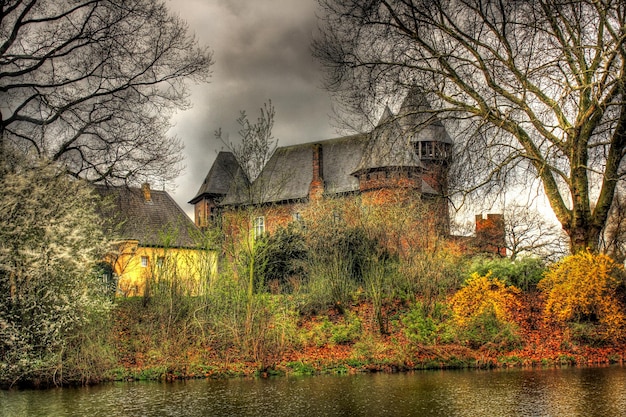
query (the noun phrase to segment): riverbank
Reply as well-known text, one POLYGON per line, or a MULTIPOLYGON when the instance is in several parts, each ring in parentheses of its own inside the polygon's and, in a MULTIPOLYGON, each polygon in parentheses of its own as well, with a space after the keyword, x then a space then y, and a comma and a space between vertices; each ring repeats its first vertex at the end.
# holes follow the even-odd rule
POLYGON ((545 303, 539 292, 519 294, 519 305, 514 314, 515 338, 505 343, 488 342, 479 346, 465 341, 441 338, 433 343, 418 342, 410 330, 412 323, 407 319, 413 310, 410 304, 398 302, 385 307, 384 315, 387 319, 387 334, 381 334, 372 303, 367 301, 356 302, 341 312, 335 308, 316 314, 298 316, 293 323, 296 327, 282 330, 283 343, 253 347, 252 351, 235 344, 221 344, 216 335, 191 334, 183 327, 164 329, 161 322, 159 331, 155 331, 154 325, 159 322, 149 308, 137 300, 121 300, 117 304, 111 329, 116 353, 116 362, 105 378, 112 380, 169 380, 193 378, 258 377, 287 375, 349 374, 365 372, 397 372, 430 369, 584 366, 600 366, 617 363, 622 364, 626 358, 626 344, 622 341, 602 342, 593 332, 593 328, 581 326, 563 326, 544 320, 543 313, 545 303), (166 339, 159 339, 164 330, 170 336, 166 339))

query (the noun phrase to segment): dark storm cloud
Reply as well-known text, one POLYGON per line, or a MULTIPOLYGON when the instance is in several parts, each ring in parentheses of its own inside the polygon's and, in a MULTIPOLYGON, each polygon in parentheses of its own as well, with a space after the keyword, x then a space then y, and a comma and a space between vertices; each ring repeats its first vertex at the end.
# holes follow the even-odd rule
POLYGON ((310 52, 311 37, 316 27, 315 0, 173 0, 168 2, 168 6, 186 20, 202 44, 207 45, 213 50, 215 63, 210 85, 192 86, 192 109, 180 113, 173 119, 176 125, 171 131, 185 143, 185 174, 179 178, 173 197, 189 213, 192 207, 185 203, 194 196, 218 151, 225 147, 214 138, 214 131, 221 127, 234 141, 238 136, 235 120, 244 109, 252 120, 257 119, 259 108, 271 98, 276 110, 274 136, 284 145, 333 137, 335 135, 330 122, 330 102, 328 94, 321 89, 321 73, 310 52))

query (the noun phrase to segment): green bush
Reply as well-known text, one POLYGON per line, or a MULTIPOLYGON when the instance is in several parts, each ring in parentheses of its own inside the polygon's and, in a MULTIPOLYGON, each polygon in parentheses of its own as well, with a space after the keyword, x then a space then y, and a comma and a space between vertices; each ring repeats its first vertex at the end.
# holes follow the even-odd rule
POLYGON ((520 346, 521 339, 518 333, 518 329, 516 325, 510 322, 500 319, 493 308, 488 308, 483 310, 480 314, 472 316, 466 325, 459 327, 458 337, 473 349, 484 347, 491 347, 499 351, 506 351, 514 349, 520 346))
POLYGON ((365 231, 359 227, 338 226, 321 224, 314 228, 308 226, 305 237, 309 250, 307 269, 308 280, 306 289, 310 296, 311 304, 307 310, 313 311, 333 306, 343 312, 346 306, 350 302, 355 291, 364 284, 364 276, 367 270, 370 254, 377 250, 377 244, 366 236, 365 231))
POLYGON ((528 257, 526 258, 519 258, 514 261, 504 258, 477 258, 470 264, 468 274, 476 273, 482 276, 487 275, 490 271, 492 276, 498 278, 507 285, 512 285, 524 291, 530 291, 536 289, 537 285, 542 278, 546 268, 544 263, 541 259, 528 257))
POLYGON ((256 251, 261 258, 256 264, 260 266, 255 272, 257 285, 260 290, 285 293, 294 293, 296 283, 302 281, 306 275, 305 263, 308 257, 308 250, 304 243, 302 233, 298 226, 291 224, 287 227, 279 229, 270 235, 266 235, 257 241, 257 245, 263 245, 263 250, 256 251), (270 288, 275 284, 277 288, 270 288))
POLYGON ((362 331, 362 325, 360 319, 355 315, 349 313, 342 317, 340 321, 336 323, 331 322, 328 317, 324 317, 321 323, 314 327, 306 338, 318 346, 323 346, 327 344, 348 344, 354 342, 360 338, 362 331))
POLYGON ((361 321, 355 316, 350 315, 346 317, 345 323, 341 324, 337 324, 332 327, 331 334, 331 339, 333 343, 338 344, 347 344, 351 343, 360 338, 362 331, 361 321))
POLYGON ((407 338, 414 343, 424 345, 432 345, 440 343, 449 343, 453 338, 452 329, 448 323, 451 317, 451 313, 446 305, 441 303, 435 303, 431 314, 423 303, 419 302, 413 305, 411 309, 401 320, 405 327, 404 331, 407 338))
POLYGON ((316 371, 314 367, 310 364, 299 361, 294 362, 287 362, 286 366, 291 369, 294 375, 315 375, 316 371))
POLYGON ((580 323, 569 323, 568 325, 570 333, 571 341, 576 342, 574 343, 596 347, 604 347, 613 343, 612 339, 606 337, 606 333, 602 327, 595 323, 582 322, 580 323))

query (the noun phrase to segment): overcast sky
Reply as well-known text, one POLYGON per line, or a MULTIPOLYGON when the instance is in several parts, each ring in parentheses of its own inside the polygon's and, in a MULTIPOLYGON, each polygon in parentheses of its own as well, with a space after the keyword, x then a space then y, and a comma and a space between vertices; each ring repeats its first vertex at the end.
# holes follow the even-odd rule
MULTIPOLYGON (((190 30, 196 35, 200 43, 211 48, 215 63, 212 67, 212 76, 208 84, 191 86, 192 92, 190 99, 193 107, 174 116, 172 132, 184 142, 184 172, 176 181, 174 190, 170 192, 178 204, 193 218, 193 207, 187 202, 195 196, 218 152, 225 146, 214 138, 214 131, 221 127, 234 141, 238 136, 237 120, 240 110, 245 110, 251 121, 256 121, 263 103, 271 99, 276 111, 275 123, 273 132, 280 146, 332 138, 340 135, 333 125, 330 95, 322 89, 322 71, 311 55, 311 40, 317 26, 316 16, 317 0, 166 0, 166 4, 188 22, 190 30)), ((553 217, 552 213, 544 202, 539 204, 541 211, 553 217)))
POLYGON ((240 110, 245 110, 251 121, 256 121, 263 103, 271 99, 276 111, 274 135, 279 141, 279 146, 331 138, 337 136, 331 120, 331 105, 329 95, 321 88, 322 74, 311 54, 311 39, 316 27, 316 0, 166 0, 170 9, 185 19, 201 44, 209 46, 214 52, 214 63, 210 84, 192 86, 191 109, 177 114, 172 121, 176 124, 171 131, 185 143, 184 157, 185 171, 176 182, 176 189, 171 193, 179 205, 192 217, 193 207, 186 202, 195 196, 217 153, 224 146, 214 138, 215 129, 221 128, 233 140, 238 137, 236 121, 240 110))

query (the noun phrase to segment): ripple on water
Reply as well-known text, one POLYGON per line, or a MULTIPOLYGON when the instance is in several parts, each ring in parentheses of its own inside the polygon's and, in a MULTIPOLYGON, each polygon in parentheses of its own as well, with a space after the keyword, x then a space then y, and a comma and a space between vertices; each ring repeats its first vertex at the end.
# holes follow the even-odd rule
POLYGON ((94 387, 55 389, 44 391, 0 391, 0 416, 103 416, 107 417, 128 416, 256 416, 260 415, 285 416, 444 416, 449 417, 512 416, 620 416, 626 409, 626 368, 620 367, 603 368, 579 368, 535 370, 463 371, 428 371, 403 374, 374 374, 343 376, 294 377, 260 380, 198 380, 169 383, 146 382, 114 383, 94 387))

